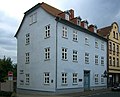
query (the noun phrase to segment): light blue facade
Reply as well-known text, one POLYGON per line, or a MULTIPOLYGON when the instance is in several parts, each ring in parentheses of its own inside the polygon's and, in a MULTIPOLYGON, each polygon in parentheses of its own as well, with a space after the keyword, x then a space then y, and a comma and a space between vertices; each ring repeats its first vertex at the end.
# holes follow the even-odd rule
POLYGON ((107 68, 107 41, 99 36, 91 34, 92 32, 87 33, 80 29, 84 28, 76 29, 68 25, 59 22, 55 20, 57 18, 50 14, 40 7, 28 14, 24 17, 23 21, 18 34, 17 35, 17 60, 18 64, 17 71, 17 88, 20 89, 34 90, 41 91, 51 91, 55 92, 61 90, 79 89, 84 90, 84 71, 87 71, 86 70, 90 72, 90 81, 89 79, 90 85, 90 89, 97 88, 106 87, 107 83, 107 81, 105 77, 104 79, 104 83, 105 84, 101 83, 101 76, 107 68), (35 13, 37 13, 37 22, 33 24, 30 24, 30 16, 35 13), (45 26, 50 24, 50 36, 49 38, 45 38, 45 26), (50 73, 49 78, 49 84, 44 84, 44 75, 45 71, 50 73), (63 39, 62 34, 63 26, 67 26, 68 37, 63 39), (67 48, 67 60, 62 60, 62 48, 67 48), (62 74, 63 72, 67 73, 67 81, 66 85, 62 85, 62 74), (50 58, 49 60, 45 60, 45 48, 50 48, 50 58), (28 45, 25 44, 25 37, 28 32, 30 35, 30 44, 28 45), (75 50, 78 52, 77 55, 78 59, 77 62, 73 62, 73 50, 75 50), (73 31, 77 31, 78 40, 77 42, 73 41, 73 31), (85 64, 85 52, 89 53, 89 64, 85 64), (25 53, 27 53, 28 51, 30 55, 29 58, 30 61, 28 65, 25 62, 26 58, 25 53), (73 84, 73 73, 77 73, 77 84, 73 84), (98 84, 95 84, 95 80, 94 74, 99 74, 98 78, 99 80, 98 84), (25 75, 29 73, 29 85, 26 84, 26 79, 25 75), (95 65, 95 55, 98 55, 98 65, 95 65), (85 38, 86 36, 89 40, 89 45, 85 45, 85 38), (102 67, 101 64, 101 57, 104 57, 104 64, 102 67), (98 42, 98 48, 95 48, 95 40, 99 41, 98 42), (101 50, 101 42, 105 43, 104 44, 104 50, 101 50), (23 73, 19 72, 23 69, 23 73), (20 84, 21 82, 19 81, 23 80, 22 84, 20 84))

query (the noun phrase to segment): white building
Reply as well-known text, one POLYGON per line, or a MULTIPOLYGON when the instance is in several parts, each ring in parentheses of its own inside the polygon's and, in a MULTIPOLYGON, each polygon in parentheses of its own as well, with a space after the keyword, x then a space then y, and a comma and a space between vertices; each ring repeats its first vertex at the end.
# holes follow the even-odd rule
POLYGON ((84 21, 81 22, 81 21, 80 17, 74 17, 74 12, 72 9, 68 11, 63 12, 45 3, 39 3, 32 8, 28 10, 25 14, 20 26, 15 36, 17 39, 17 60, 18 58, 17 65, 17 87, 19 90, 48 91, 54 92, 63 91, 69 91, 69 92, 73 91, 82 90, 80 91, 91 89, 105 88, 107 84, 107 80, 103 77, 104 73, 107 69, 107 40, 103 38, 95 33, 96 27, 90 25, 88 28, 88 22, 84 21))

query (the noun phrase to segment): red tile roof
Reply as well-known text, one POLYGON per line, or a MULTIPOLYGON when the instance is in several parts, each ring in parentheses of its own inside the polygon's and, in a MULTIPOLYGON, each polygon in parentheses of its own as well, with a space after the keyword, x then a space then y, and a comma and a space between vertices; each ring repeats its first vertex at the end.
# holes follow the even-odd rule
POLYGON ((97 33, 102 36, 104 37, 110 34, 110 32, 112 28, 112 26, 106 26, 108 27, 101 28, 97 30, 97 33))

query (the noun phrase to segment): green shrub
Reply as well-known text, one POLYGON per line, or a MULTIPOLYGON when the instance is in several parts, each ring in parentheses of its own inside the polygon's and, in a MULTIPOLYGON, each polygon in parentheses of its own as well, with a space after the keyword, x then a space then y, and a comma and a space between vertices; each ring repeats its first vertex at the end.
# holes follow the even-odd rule
POLYGON ((12 94, 12 92, 10 92, 0 91, 0 96, 6 97, 10 97, 12 94))

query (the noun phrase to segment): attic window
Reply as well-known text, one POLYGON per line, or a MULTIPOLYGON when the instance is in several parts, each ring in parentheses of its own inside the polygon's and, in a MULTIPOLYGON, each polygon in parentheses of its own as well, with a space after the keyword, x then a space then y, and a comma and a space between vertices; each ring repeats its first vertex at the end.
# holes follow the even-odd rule
POLYGON ((65 15, 65 19, 68 20, 69 20, 69 14, 67 12, 65 15))
POLYGON ((87 23, 84 23, 84 28, 86 28, 87 30, 88 26, 87 23))
POLYGON ((80 20, 77 20, 77 25, 79 25, 80 27, 81 23, 80 20))
POLYGON ((37 13, 35 13, 31 15, 30 18, 30 24, 32 24, 36 22, 37 22, 37 13))

